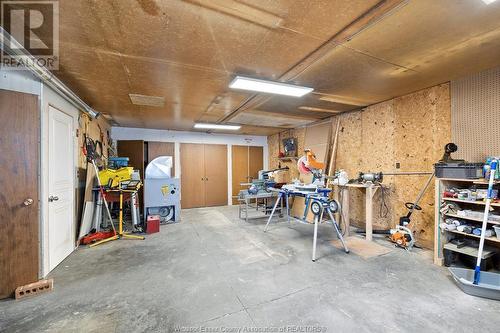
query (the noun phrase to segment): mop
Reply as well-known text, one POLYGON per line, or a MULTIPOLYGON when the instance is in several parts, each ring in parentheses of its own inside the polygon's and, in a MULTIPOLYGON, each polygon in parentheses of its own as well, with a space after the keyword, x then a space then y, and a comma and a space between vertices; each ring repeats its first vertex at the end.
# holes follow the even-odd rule
POLYGON ((492 192, 495 174, 498 162, 497 160, 492 160, 491 165, 487 196, 482 224, 480 240, 477 257, 477 262, 474 270, 455 267, 448 268, 457 284, 465 293, 476 296, 493 299, 500 300, 500 274, 488 272, 481 272, 481 268, 480 268, 488 219, 492 196, 492 192))

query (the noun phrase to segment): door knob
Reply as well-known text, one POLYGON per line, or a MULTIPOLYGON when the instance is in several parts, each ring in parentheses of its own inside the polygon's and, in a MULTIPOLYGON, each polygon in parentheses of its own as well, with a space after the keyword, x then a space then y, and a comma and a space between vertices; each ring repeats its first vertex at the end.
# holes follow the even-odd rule
POLYGON ((49 202, 57 201, 60 199, 56 196, 49 196, 49 202))
POLYGON ((28 198, 24 200, 23 204, 26 206, 32 205, 34 201, 32 198, 28 198))

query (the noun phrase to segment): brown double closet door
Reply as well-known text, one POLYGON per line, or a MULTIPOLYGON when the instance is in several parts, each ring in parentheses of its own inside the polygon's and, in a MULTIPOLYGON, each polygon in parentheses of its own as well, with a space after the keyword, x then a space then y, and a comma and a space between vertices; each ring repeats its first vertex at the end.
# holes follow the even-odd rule
POLYGON ((258 172, 263 169, 263 147, 257 147, 233 145, 232 148, 232 188, 233 204, 237 204, 239 202, 234 197, 239 194, 240 190, 249 188, 247 186, 241 186, 242 183, 248 183, 258 178, 258 172))
POLYGON ((227 145, 195 144, 181 144, 180 148, 181 178, 181 208, 191 208, 227 205, 228 184, 227 157, 227 145))

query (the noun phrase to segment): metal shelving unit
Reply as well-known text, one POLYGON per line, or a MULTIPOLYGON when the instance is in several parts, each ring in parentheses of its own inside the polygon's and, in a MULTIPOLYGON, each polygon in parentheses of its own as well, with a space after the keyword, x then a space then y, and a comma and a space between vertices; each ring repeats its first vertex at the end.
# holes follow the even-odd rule
MULTIPOLYGON (((439 227, 440 223, 444 222, 444 218, 448 217, 470 221, 474 224, 480 225, 483 219, 448 213, 444 214, 440 213, 440 208, 443 201, 456 202, 461 208, 474 209, 480 211, 484 209, 485 202, 481 201, 473 201, 443 197, 443 193, 447 187, 454 187, 463 188, 474 185, 484 185, 485 189, 487 185, 486 181, 475 179, 464 179, 442 178, 437 178, 435 182, 435 218, 434 263, 438 265, 443 265, 444 256, 443 251, 445 248, 462 254, 462 251, 454 250, 452 244, 448 242, 455 235, 459 235, 479 240, 479 236, 473 234, 469 234, 455 230, 441 230, 439 227)), ((500 240, 495 237, 486 237, 487 244, 497 247, 500 245, 500 240)), ((491 203, 491 207, 500 215, 500 203, 491 203)), ((489 224, 496 225, 500 225, 500 221, 488 221, 489 224)), ((496 181, 495 185, 500 184, 500 181, 496 181)))

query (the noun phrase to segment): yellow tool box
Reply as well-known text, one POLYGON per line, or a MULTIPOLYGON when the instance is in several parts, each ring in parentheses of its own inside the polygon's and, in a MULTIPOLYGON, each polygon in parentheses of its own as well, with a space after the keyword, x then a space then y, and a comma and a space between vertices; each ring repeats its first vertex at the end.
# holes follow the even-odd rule
POLYGON ((110 179, 112 179, 111 187, 115 187, 119 185, 120 182, 126 181, 130 180, 133 172, 133 167, 123 167, 116 170, 110 169, 105 169, 99 172, 99 180, 103 186, 109 185, 110 179))

